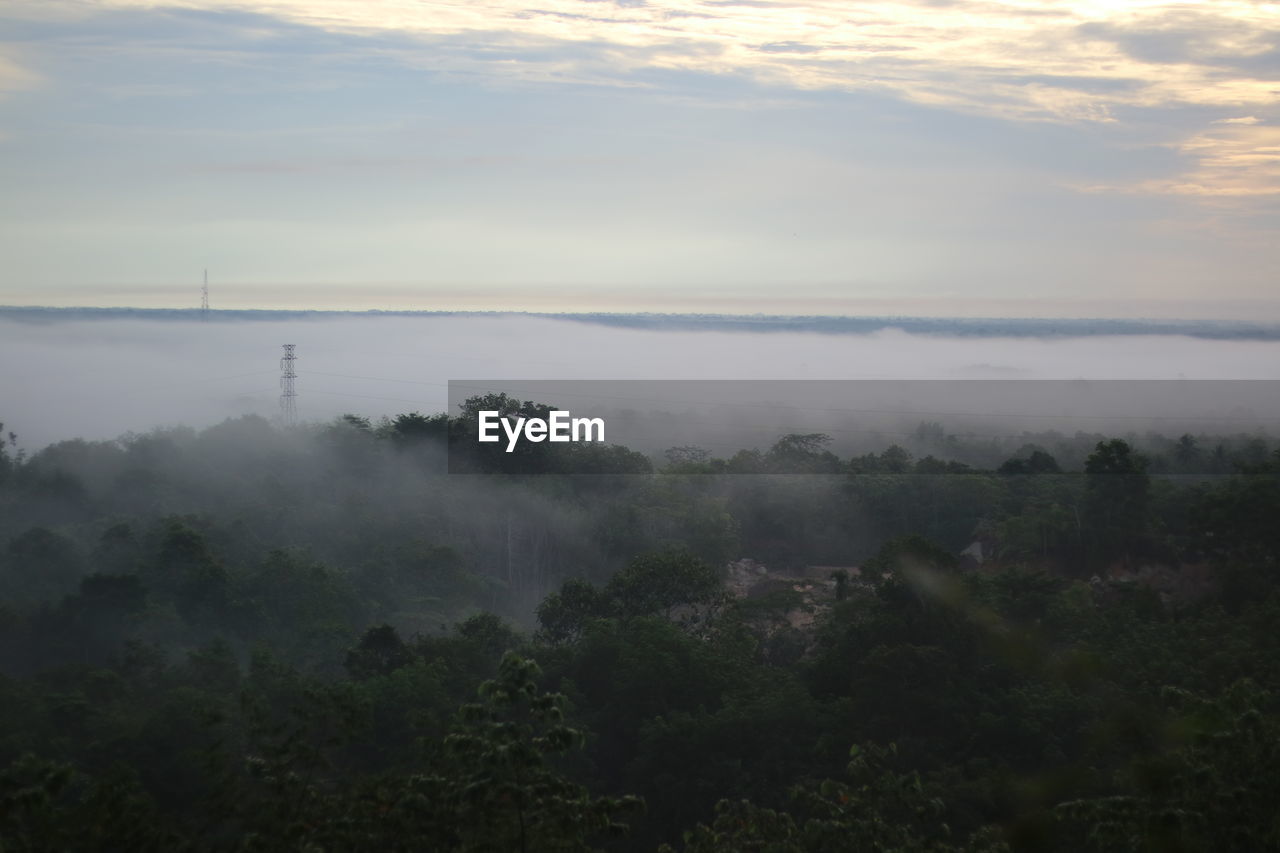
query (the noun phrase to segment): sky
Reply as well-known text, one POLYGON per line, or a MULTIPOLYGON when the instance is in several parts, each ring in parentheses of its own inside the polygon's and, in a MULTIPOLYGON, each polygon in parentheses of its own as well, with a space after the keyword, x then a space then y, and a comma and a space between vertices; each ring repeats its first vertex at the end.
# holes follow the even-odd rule
POLYGON ((436 2, 413 0, 4 0, 0 23, 0 305, 197 307, 205 268, 213 308, 241 308, 957 314, 999 316, 1159 316, 1280 320, 1275 274, 1280 265, 1280 4, 1261 2, 992 2, 988 0, 577 0, 436 2))

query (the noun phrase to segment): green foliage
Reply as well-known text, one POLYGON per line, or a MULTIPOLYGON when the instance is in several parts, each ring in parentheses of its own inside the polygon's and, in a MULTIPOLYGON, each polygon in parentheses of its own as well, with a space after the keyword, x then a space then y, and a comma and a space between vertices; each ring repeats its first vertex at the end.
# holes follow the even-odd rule
POLYGON ((9 541, 4 561, 0 566, 0 591, 6 600, 27 603, 56 598, 72 590, 85 569, 83 558, 73 542, 66 537, 44 527, 34 527, 9 541))
POLYGON ((354 679, 363 680, 377 676, 385 676, 410 663, 413 658, 412 654, 392 627, 386 624, 370 628, 365 633, 357 647, 349 651, 344 665, 349 675, 354 679))
MULTIPOLYGON (((989 850, 1280 850, 1274 811, 1280 657, 1277 525, 1280 462, 1252 437, 1026 437, 1026 446, 965 441, 930 423, 887 450, 841 461, 822 436, 798 434, 721 459, 695 448, 674 449, 656 476, 637 453, 608 447, 567 461, 596 477, 444 477, 437 462, 455 420, 412 413, 376 423, 356 415, 284 438, 262 419, 239 419, 199 433, 166 429, 112 443, 65 442, 24 461, 6 451, 0 510, 0 850, 653 850, 665 843, 693 851, 989 850), (780 592, 728 603, 721 566, 746 555, 767 564, 780 592), (985 560, 955 559, 975 539, 985 560), (620 791, 644 796, 644 815, 620 791)), ((468 404, 536 415, 543 405, 497 397, 468 404)), ((531 454, 529 472, 551 460, 531 454)))
MULTIPOLYGON (((677 607, 695 608, 714 605, 720 598, 720 573, 709 565, 687 553, 667 552, 637 556, 623 569, 614 575, 606 586, 605 592, 616 605, 618 613, 624 616, 640 616, 656 614, 672 616, 677 607)), ((693 619, 701 615, 695 612, 685 618, 693 619)))
POLYGON ((725 600, 719 572, 690 554, 682 552, 661 552, 638 556, 610 579, 602 590, 579 578, 566 581, 558 591, 549 595, 536 609, 540 627, 539 638, 554 645, 578 640, 592 620, 611 618, 629 619, 657 615, 671 619, 693 631, 703 629, 725 600))
POLYGON ((15 471, 21 464, 24 457, 21 451, 12 452, 17 443, 17 436, 12 432, 5 433, 3 422, 0 422, 0 485, 12 477, 15 471))
POLYGON ((549 594, 538 607, 536 613, 540 628, 540 638, 552 645, 573 642, 580 638, 590 620, 609 616, 613 611, 612 603, 607 593, 602 592, 588 582, 580 579, 571 579, 564 582, 559 591, 549 594))
POLYGON ((143 853, 190 849, 190 845, 166 830, 152 804, 128 776, 98 782, 76 771, 68 764, 42 760, 27 754, 0 771, 0 848, 9 853, 50 853, 67 850, 128 850, 143 853))
POLYGON ((1062 471, 1056 459, 1048 453, 1040 449, 1033 449, 1026 458, 1012 458, 1003 463, 998 470, 1000 474, 1011 475, 1034 475, 1061 474, 1062 471))
POLYGON ((640 804, 633 798, 592 797, 582 786, 569 781, 547 765, 551 758, 582 746, 584 734, 564 723, 564 696, 539 692, 536 685, 540 672, 535 663, 508 652, 501 663, 497 678, 484 683, 479 690, 481 702, 461 708, 459 727, 445 740, 445 750, 456 770, 449 780, 450 799, 456 798, 456 818, 462 851, 590 851, 592 837, 621 834, 627 828, 617 817, 640 804))
POLYGON ((425 442, 434 441, 443 444, 448 438, 448 416, 443 414, 426 416, 416 412, 398 415, 392 420, 389 433, 391 440, 399 446, 408 448, 425 442))
POLYGON ((835 583, 835 595, 837 602, 847 600, 849 594, 850 580, 850 576, 848 571, 844 569, 839 569, 831 573, 831 578, 835 583))
POLYGON ((764 458, 768 470, 778 473, 838 473, 844 468, 838 457, 825 448, 831 441, 831 436, 820 433, 811 434, 789 434, 782 437, 772 446, 764 458))
POLYGON ((890 767, 898 752, 892 743, 886 748, 873 744, 851 747, 847 781, 828 780, 796 787, 791 796, 800 817, 756 806, 746 801, 721 801, 716 808, 716 819, 710 827, 702 825, 685 835, 684 853, 729 853, 733 851, 758 851, 762 853, 860 853, 864 851, 968 851, 994 853, 1010 849, 998 836, 988 832, 977 833, 965 843, 954 842, 952 830, 944 821, 946 804, 926 788, 919 773, 899 773, 890 767))
POLYGON ((1099 443, 1085 463, 1086 484, 1084 515, 1095 543, 1096 555, 1104 559, 1130 553, 1143 539, 1148 526, 1150 480, 1147 473, 1147 460, 1133 451, 1129 444, 1119 438, 1099 443))
POLYGON ((1168 744, 1159 752, 1137 756, 1126 770, 1128 793, 1074 800, 1059 804, 1054 811, 1059 820, 1076 831, 1090 849, 1112 851, 1186 850, 1253 851, 1280 849, 1280 822, 1276 818, 1274 795, 1280 784, 1280 733, 1274 696, 1245 680, 1232 685, 1220 698, 1208 699, 1173 687, 1164 691, 1165 717, 1155 719, 1163 725, 1168 744))

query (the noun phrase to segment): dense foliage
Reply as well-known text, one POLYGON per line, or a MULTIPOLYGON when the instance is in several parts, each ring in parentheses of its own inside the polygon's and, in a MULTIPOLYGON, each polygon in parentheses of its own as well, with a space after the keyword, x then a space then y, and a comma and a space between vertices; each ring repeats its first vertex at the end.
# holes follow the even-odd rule
MULTIPOLYGON (((409 413, 377 424, 356 416, 288 433, 249 417, 198 432, 176 428, 104 443, 62 442, 25 458, 6 439, 0 458, 0 851, 167 850, 735 851, 1280 850, 1275 794, 1280 788, 1280 583, 1280 453, 1258 437, 1034 436, 1004 455, 926 424, 907 445, 840 459, 822 435, 791 435, 723 460, 694 447, 674 448, 658 463, 620 447, 555 460, 575 475, 537 474, 549 461, 530 450, 525 477, 495 473, 477 456, 468 475, 443 473, 452 420, 409 413)), ((536 404, 492 399, 485 404, 538 413, 536 404)))

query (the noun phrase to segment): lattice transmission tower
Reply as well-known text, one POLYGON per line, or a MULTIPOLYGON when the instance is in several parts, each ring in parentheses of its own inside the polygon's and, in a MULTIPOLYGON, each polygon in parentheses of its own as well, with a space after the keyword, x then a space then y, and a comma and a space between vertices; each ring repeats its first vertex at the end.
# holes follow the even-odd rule
POLYGON ((209 309, 208 281, 207 268, 204 272, 204 277, 202 289, 201 314, 201 320, 207 322, 209 309))
POLYGON ((292 427, 296 425, 297 417, 295 381, 296 377, 295 366, 295 344, 283 344, 284 355, 280 360, 281 375, 280 380, 281 391, 280 402, 282 420, 284 427, 292 427))

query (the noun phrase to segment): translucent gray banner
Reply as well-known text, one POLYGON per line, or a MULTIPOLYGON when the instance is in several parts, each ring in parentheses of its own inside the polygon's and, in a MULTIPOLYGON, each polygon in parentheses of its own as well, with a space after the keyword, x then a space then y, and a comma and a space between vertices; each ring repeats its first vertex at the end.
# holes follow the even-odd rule
POLYGON ((450 440, 449 469, 455 473, 526 474, 611 474, 666 470, 720 473, 859 473, 859 458, 888 454, 896 473, 939 474, 951 463, 974 470, 995 470, 1021 453, 1024 459, 1037 449, 1053 457, 1060 471, 1078 470, 1100 440, 1123 439, 1137 451, 1172 460, 1161 473, 1193 475, 1212 472, 1207 461, 1219 446, 1241 447, 1251 442, 1253 456, 1269 454, 1280 418, 1280 381, 984 380, 959 381, 777 380, 456 380, 449 383, 450 440))

